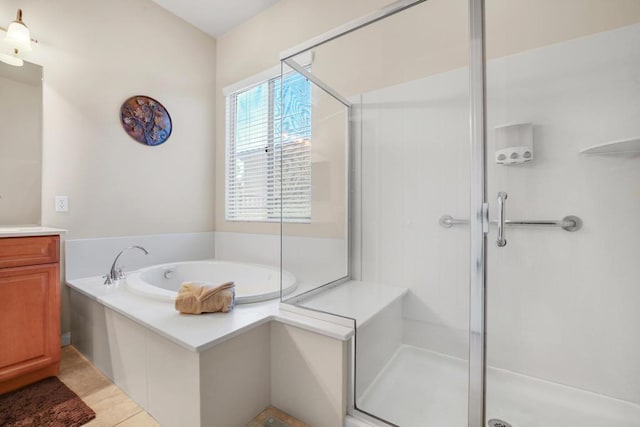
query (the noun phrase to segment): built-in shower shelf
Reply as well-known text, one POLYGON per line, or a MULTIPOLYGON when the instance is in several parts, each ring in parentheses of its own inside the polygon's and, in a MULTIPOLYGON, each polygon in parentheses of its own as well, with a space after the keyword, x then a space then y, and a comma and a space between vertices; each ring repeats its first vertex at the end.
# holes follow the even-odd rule
POLYGON ((298 304, 302 307, 310 308, 354 319, 359 328, 364 326, 375 317, 408 293, 408 289, 403 287, 357 281, 349 281, 321 292, 306 299, 298 304))
POLYGON ((584 149, 580 151, 581 154, 596 155, 622 156, 627 157, 631 157, 640 156, 640 137, 635 138, 613 141, 600 144, 584 149))

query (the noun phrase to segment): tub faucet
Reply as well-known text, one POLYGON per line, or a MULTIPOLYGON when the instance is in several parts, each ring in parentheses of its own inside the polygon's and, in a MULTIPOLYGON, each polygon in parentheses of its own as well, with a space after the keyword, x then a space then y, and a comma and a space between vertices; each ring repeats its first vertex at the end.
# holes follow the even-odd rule
POLYGON ((113 284, 118 282, 118 280, 125 278, 126 274, 121 267, 119 270, 117 267, 117 262, 120 256, 126 251, 130 249, 139 249, 143 251, 146 255, 150 255, 149 251, 141 246, 135 245, 127 247, 118 253, 114 260, 109 273, 102 278, 106 278, 104 284, 107 285, 113 284))

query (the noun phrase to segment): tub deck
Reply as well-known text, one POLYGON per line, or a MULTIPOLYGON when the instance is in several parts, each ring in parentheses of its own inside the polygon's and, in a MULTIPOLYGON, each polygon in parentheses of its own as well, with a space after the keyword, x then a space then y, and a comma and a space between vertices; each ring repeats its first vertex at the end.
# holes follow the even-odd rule
POLYGON ((67 285, 72 289, 168 339, 190 351, 199 352, 208 349, 249 329, 274 320, 340 340, 348 340, 353 334, 353 329, 347 326, 306 316, 281 309, 280 301, 276 299, 258 303, 237 305, 230 313, 212 313, 200 315, 186 315, 178 313, 174 308, 172 302, 160 301, 135 294, 127 290, 123 283, 106 286, 101 276, 81 279, 67 280, 67 285))

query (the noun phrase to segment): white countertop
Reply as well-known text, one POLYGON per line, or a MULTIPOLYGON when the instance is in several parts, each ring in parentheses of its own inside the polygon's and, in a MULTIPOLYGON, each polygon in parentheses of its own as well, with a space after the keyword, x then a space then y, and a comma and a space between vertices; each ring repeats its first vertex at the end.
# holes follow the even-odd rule
POLYGON ((200 352, 256 326, 274 320, 341 340, 348 340, 353 334, 353 328, 280 309, 280 301, 277 299, 259 303, 237 305, 230 313, 212 313, 200 315, 186 315, 178 313, 171 302, 161 301, 131 293, 127 289, 124 280, 116 285, 104 286, 102 277, 93 277, 66 281, 68 286, 139 324, 149 328, 164 337, 191 351, 200 352))
POLYGON ((54 228, 35 225, 24 225, 20 226, 0 226, 0 238, 13 237, 43 236, 48 235, 63 235, 67 233, 67 231, 63 229, 54 228))

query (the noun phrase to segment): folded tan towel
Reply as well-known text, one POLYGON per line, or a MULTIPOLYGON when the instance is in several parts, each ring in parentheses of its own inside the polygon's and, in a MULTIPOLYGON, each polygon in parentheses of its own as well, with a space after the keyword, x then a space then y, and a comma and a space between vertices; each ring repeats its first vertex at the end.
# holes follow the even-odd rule
POLYGON ((195 282, 186 282, 181 285, 178 295, 175 301, 175 309, 184 314, 199 314, 207 312, 228 312, 235 306, 235 287, 234 282, 228 282, 215 287, 208 286, 195 282))

